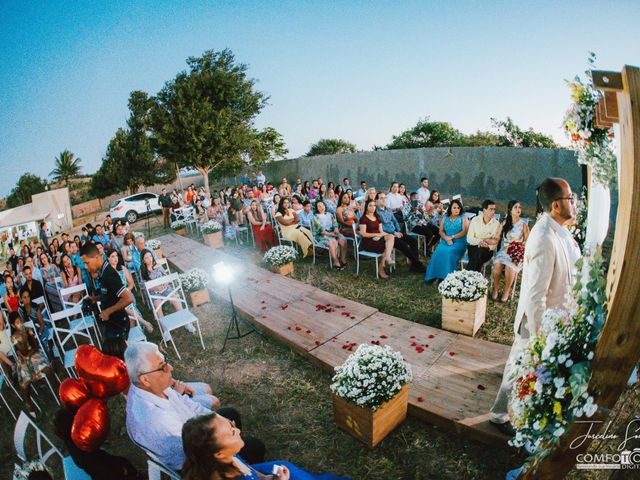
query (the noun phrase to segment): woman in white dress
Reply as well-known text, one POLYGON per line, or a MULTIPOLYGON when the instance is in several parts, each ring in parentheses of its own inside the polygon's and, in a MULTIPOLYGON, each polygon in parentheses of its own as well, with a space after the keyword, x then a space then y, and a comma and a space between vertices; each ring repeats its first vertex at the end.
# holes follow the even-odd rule
POLYGON ((524 245, 529 235, 529 228, 527 223, 521 217, 522 210, 521 205, 517 200, 511 200, 508 205, 508 212, 503 227, 502 245, 499 251, 494 258, 493 279, 493 287, 492 300, 498 300, 500 278, 503 272, 505 273, 505 285, 503 293, 500 299, 503 302, 508 301, 511 289, 513 286, 516 275, 522 269, 522 264, 514 264, 507 251, 512 242, 519 242, 524 245))

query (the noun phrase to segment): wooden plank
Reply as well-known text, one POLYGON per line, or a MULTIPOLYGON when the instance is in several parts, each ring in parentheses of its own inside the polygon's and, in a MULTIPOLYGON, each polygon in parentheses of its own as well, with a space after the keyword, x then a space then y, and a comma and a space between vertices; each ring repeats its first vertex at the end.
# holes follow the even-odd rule
MULTIPOLYGON (((589 387, 601 412, 612 409, 624 389, 631 372, 640 359, 640 277, 637 273, 637 267, 640 263, 640 209, 636 208, 640 200, 640 68, 624 66, 620 82, 625 90, 617 94, 620 122, 621 169, 620 173, 619 200, 614 240, 607 280, 608 316, 595 350, 589 387)), ((541 461, 537 471, 530 469, 523 476, 527 479, 537 478, 550 479, 563 478, 576 463, 578 455, 586 451, 598 430, 608 422, 599 414, 590 420, 605 420, 600 423, 574 423, 560 440, 559 446, 541 461), (579 437, 585 438, 578 448, 569 448, 572 441, 579 437)))
POLYGON ((623 90, 623 85, 622 76, 620 72, 608 71, 591 71, 594 86, 599 90, 606 91, 619 91, 623 90))
POLYGON ((610 91, 604 91, 605 99, 605 103, 604 101, 606 119, 614 123, 619 123, 619 117, 617 97, 616 92, 610 91))

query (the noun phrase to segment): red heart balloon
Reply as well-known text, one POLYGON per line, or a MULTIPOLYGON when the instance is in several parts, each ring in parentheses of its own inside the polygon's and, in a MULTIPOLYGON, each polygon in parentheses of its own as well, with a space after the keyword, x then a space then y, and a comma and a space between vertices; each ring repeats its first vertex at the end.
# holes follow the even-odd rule
POLYGON ((63 405, 68 409, 79 409, 86 401, 92 397, 91 393, 87 384, 82 380, 72 378, 68 378, 61 382, 59 389, 59 397, 63 405))
POLYGON ((79 377, 86 381, 93 395, 99 398, 104 398, 116 395, 126 389, 130 384, 125 363, 116 357, 105 355, 92 345, 80 345, 76 351, 75 356, 75 367, 79 377))
POLYGON ((92 452, 98 449, 104 442, 109 433, 110 423, 110 415, 105 401, 101 399, 90 399, 81 406, 75 415, 71 431, 71 438, 75 445, 81 450, 88 452, 92 452))

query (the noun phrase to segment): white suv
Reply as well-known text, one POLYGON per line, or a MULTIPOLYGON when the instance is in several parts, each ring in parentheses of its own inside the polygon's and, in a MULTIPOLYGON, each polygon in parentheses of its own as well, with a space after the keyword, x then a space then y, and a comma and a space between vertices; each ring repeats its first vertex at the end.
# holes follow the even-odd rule
POLYGON ((158 195, 153 193, 145 192, 132 195, 115 201, 110 210, 109 213, 113 219, 124 219, 131 224, 135 223, 140 216, 145 216, 149 210, 152 213, 157 213, 161 211, 161 207, 158 200, 158 195))

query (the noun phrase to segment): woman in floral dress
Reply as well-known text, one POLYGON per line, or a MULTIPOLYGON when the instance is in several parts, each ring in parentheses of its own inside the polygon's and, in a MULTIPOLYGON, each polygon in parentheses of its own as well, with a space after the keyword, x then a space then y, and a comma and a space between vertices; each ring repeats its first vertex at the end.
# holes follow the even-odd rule
POLYGON ((344 236, 340 235, 337 222, 333 214, 327 211, 324 201, 318 200, 315 205, 315 214, 312 220, 312 230, 315 244, 320 247, 328 249, 330 255, 337 270, 344 270, 346 267, 346 257, 347 253, 346 246, 346 240, 344 236), (338 259, 338 249, 341 248, 341 260, 338 259))
POLYGON ((45 291, 52 311, 55 312, 62 310, 62 302, 59 296, 58 289, 56 283, 57 279, 60 278, 60 271, 56 265, 50 263, 49 257, 43 252, 40 257, 41 268, 40 269, 44 283, 45 291))

